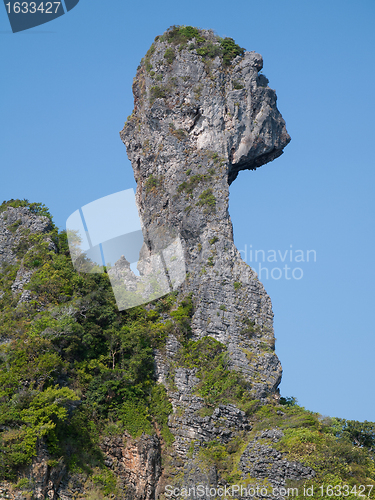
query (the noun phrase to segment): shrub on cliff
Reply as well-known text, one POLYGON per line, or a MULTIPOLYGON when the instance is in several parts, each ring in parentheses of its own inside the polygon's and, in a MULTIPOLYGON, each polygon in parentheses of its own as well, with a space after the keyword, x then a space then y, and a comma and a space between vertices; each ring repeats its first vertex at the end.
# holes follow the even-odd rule
MULTIPOLYGON (((213 32, 209 32, 190 26, 171 26, 162 36, 156 37, 155 41, 166 41, 174 45, 178 45, 180 51, 186 48, 190 50, 196 49, 197 54, 206 59, 212 59, 218 56, 222 58, 224 66, 229 66, 234 58, 239 55, 244 55, 245 49, 241 47, 230 37, 221 38, 213 34, 213 32), (191 40, 193 43, 188 44, 191 40)), ((174 50, 169 48, 163 57, 170 63, 174 60, 175 56, 174 50)))

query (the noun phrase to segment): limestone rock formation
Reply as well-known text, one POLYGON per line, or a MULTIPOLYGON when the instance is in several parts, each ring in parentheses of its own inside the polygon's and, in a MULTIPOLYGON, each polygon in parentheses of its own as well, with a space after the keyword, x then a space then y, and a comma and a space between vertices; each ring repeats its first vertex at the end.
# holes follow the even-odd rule
MULTIPOLYGON (((179 290, 180 296, 192 294, 194 309, 192 321, 192 340, 198 340, 210 336, 228 347, 231 369, 240 371, 250 385, 252 397, 265 401, 277 392, 282 372, 280 363, 274 351, 273 313, 270 299, 254 271, 244 263, 233 241, 233 230, 228 208, 229 186, 243 169, 254 170, 281 155, 290 140, 283 118, 277 108, 275 91, 268 87, 268 80, 260 72, 263 65, 262 57, 254 52, 245 52, 229 40, 232 51, 228 56, 225 45, 212 31, 172 28, 161 37, 157 37, 139 67, 133 85, 134 109, 121 133, 137 184, 136 198, 142 223, 146 248, 142 253, 152 253, 163 248, 178 235, 182 240, 188 277, 179 290)), ((202 418, 197 415, 203 407, 203 399, 193 393, 198 381, 193 370, 175 367, 176 356, 181 346, 174 336, 170 335, 165 353, 156 352, 156 370, 159 381, 165 384, 172 379, 174 387, 168 391, 175 411, 169 425, 175 436, 174 447, 178 456, 186 461, 192 441, 200 443, 214 439, 224 442, 248 426, 245 415, 236 408, 224 407, 214 411, 226 416, 218 426, 218 415, 202 418)), ((190 463, 185 466, 183 485, 197 480, 198 469, 190 463)), ((213 478, 203 474, 202 481, 212 485, 213 478)))
POLYGON ((193 340, 209 335, 229 347, 233 369, 240 369, 252 384, 254 397, 263 399, 276 391, 281 379, 281 366, 274 352, 273 316, 271 302, 255 272, 243 262, 233 242, 233 229, 228 210, 229 185, 242 169, 255 169, 281 155, 290 138, 286 130, 284 121, 276 106, 276 93, 267 85, 268 80, 259 73, 263 65, 262 56, 253 52, 247 52, 234 58, 228 66, 219 54, 220 40, 210 31, 201 31, 185 45, 179 44, 174 29, 157 38, 138 69, 133 85, 134 109, 120 134, 132 164, 137 185, 136 197, 147 243, 150 252, 162 247, 178 233, 183 241, 188 277, 182 288, 183 293, 193 292, 195 311, 192 324, 193 340), (209 58, 198 55, 203 52, 195 47, 198 38, 219 55, 209 58), (254 328, 245 328, 250 321, 254 328))
MULTIPOLYGON (((29 208, 23 207, 19 207, 15 208, 10 206, 0 214, 0 266, 14 265, 20 262, 25 253, 31 250, 29 245, 26 241, 26 236, 39 234, 43 235, 51 231, 52 227, 51 221, 48 217, 36 215, 30 212, 29 208)), ((29 282, 34 271, 29 269, 25 269, 22 265, 18 270, 16 278, 11 288, 13 296, 21 292, 18 303, 27 302, 31 300, 32 296, 31 292, 27 290, 23 290, 25 285, 29 282)), ((46 241, 50 250, 55 250, 55 246, 50 238, 46 235, 46 241)), ((0 290, 0 298, 5 291, 0 290)))
POLYGON ((239 464, 239 469, 243 471, 245 477, 248 473, 252 478, 263 479, 267 479, 275 488, 284 487, 286 484, 286 480, 308 480, 315 477, 315 473, 310 467, 306 467, 297 462, 289 462, 283 458, 282 453, 271 447, 272 443, 277 443, 284 435, 282 431, 275 429, 261 432, 252 442, 250 442, 241 456, 239 464))
POLYGON ((14 208, 10 206, 4 212, 0 213, 0 264, 14 264, 18 261, 17 250, 22 253, 22 238, 25 234, 36 233, 46 233, 52 229, 51 222, 47 217, 32 214, 28 208, 20 207, 14 208))

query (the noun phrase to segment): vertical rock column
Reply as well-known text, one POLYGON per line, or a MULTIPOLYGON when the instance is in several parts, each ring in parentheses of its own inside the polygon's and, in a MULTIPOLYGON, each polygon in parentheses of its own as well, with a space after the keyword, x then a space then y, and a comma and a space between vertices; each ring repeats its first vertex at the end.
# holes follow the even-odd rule
POLYGON ((181 236, 185 255, 188 277, 179 290, 184 294, 192 292, 195 310, 192 322, 193 340, 209 335, 228 346, 232 369, 239 369, 251 384, 254 397, 262 399, 275 392, 281 380, 281 365, 274 351, 273 314, 270 300, 255 272, 242 260, 233 240, 233 229, 228 210, 229 184, 235 180, 240 170, 257 168, 281 155, 290 138, 286 130, 284 121, 277 108, 275 91, 268 87, 268 80, 258 72, 262 69, 262 56, 253 52, 245 52, 229 62, 222 57, 220 39, 210 31, 199 30, 199 36, 180 44, 168 32, 156 39, 138 68, 133 85, 134 109, 121 133, 137 184, 136 198, 145 233, 152 236, 146 241, 149 252, 161 249, 177 235, 181 236), (211 52, 205 56, 198 46, 210 48, 211 52))

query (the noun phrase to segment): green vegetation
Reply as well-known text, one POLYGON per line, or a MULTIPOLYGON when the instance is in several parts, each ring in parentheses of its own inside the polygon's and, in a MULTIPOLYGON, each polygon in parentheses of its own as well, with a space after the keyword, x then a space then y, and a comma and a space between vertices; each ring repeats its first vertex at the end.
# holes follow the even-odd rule
POLYGON ((207 188, 209 189, 204 190, 202 194, 199 196, 199 200, 196 204, 196 206, 202 206, 206 205, 208 207, 209 211, 215 211, 216 200, 215 196, 214 196, 211 188, 207 188))
POLYGON ((236 44, 234 40, 231 38, 227 37, 223 39, 220 39, 220 44, 223 51, 223 61, 224 65, 230 65, 232 60, 238 55, 243 56, 245 51, 245 49, 236 44))
MULTIPOLYGON (((290 401, 284 406, 280 416, 277 412, 278 408, 274 406, 268 406, 258 409, 254 416, 256 420, 253 431, 278 426, 284 433, 284 437, 274 447, 287 454, 285 458, 289 461, 298 461, 313 468, 317 474, 313 481, 309 481, 305 486, 314 484, 314 498, 321 498, 320 486, 330 484, 334 486, 348 484, 351 490, 354 485, 362 484, 375 486, 374 439, 375 424, 368 422, 363 423, 334 418, 323 417, 317 413, 310 412, 299 406, 294 398, 284 398, 290 401)), ((331 497, 325 491, 324 498, 331 497)), ((369 498, 375 498, 374 490, 369 498)), ((356 498, 351 495, 347 498, 356 498)), ((297 498, 303 498, 302 494, 297 498)))
POLYGON ((139 307, 124 311, 118 311, 107 274, 81 274, 74 270, 69 253, 66 234, 54 228, 47 234, 25 234, 22 247, 23 267, 35 270, 26 288, 34 294, 31 302, 16 306, 20 296, 13 296, 10 289, 21 263, 15 266, 3 265, 0 274, 0 287, 5 293, 0 299, 0 337, 8 340, 2 343, 0 349, 0 480, 16 480, 19 473, 35 457, 37 440, 44 440, 51 456, 50 467, 56 466, 62 459, 71 471, 84 471, 92 478, 94 486, 102 491, 113 488, 113 478, 105 467, 99 445, 102 436, 126 432, 135 437, 144 432, 151 434, 158 428, 166 444, 170 445, 174 438, 167 425, 168 416, 172 410, 164 387, 155 384, 153 348, 163 348, 167 335, 172 332, 179 337, 188 335, 193 307, 191 295, 176 305, 176 293, 155 301, 149 308, 139 307), (49 250, 47 237, 56 244, 57 253, 49 250), (160 313, 168 314, 170 319, 161 317, 160 313))
POLYGON ((219 242, 219 238, 215 236, 216 237, 211 238, 209 241, 210 245, 212 245, 216 243, 218 240, 219 242))
POLYGON ((192 295, 190 294, 185 298, 183 299, 176 310, 171 311, 171 315, 177 323, 180 334, 182 333, 184 336, 184 338, 187 338, 191 331, 191 318, 193 314, 193 308, 192 295))
POLYGON ((151 396, 150 409, 153 416, 160 430, 162 436, 164 440, 167 445, 171 445, 174 441, 174 437, 170 430, 168 426, 168 417, 173 411, 172 405, 169 400, 167 394, 165 387, 162 385, 157 385, 152 388, 151 392, 151 396))
POLYGON ((222 51, 220 50, 220 46, 217 44, 212 43, 211 41, 208 41, 197 47, 196 50, 197 54, 201 56, 206 59, 212 59, 220 55, 222 51))
POLYGON ((200 38, 198 29, 190 26, 171 26, 167 31, 164 36, 167 41, 176 45, 181 45, 179 44, 185 45, 190 40, 194 38, 200 38))
POLYGON ((178 193, 185 192, 189 195, 191 195, 194 189, 202 182, 204 182, 208 180, 207 176, 203 174, 195 174, 190 177, 188 181, 185 181, 180 184, 177 189, 178 193))
MULTIPOLYGON (((303 487, 315 486, 312 498, 331 498, 341 490, 343 496, 352 500, 358 498, 358 485, 367 485, 366 498, 372 484, 374 488, 368 498, 375 498, 374 434, 375 424, 368 422, 363 423, 333 418, 323 417, 317 413, 310 412, 299 406, 294 398, 284 398, 294 402, 287 405, 281 405, 276 402, 262 406, 259 401, 253 400, 247 411, 252 427, 250 432, 240 434, 225 445, 217 441, 211 441, 199 449, 197 457, 204 467, 215 465, 223 479, 230 484, 243 484, 242 474, 238 467, 240 457, 247 445, 263 430, 274 428, 281 429, 285 436, 277 443, 257 441, 261 444, 275 448, 284 453, 283 458, 291 462, 297 461, 314 469, 316 476, 313 480, 297 482, 287 481, 286 487, 297 487, 299 494, 292 497, 303 500, 303 487), (363 441, 356 440, 358 431, 363 441), (332 486, 332 491, 326 488, 332 486)), ((266 481, 265 485, 270 486, 266 481)))
POLYGON ((8 230, 12 232, 13 233, 15 233, 20 225, 22 224, 22 221, 19 219, 9 226, 8 225, 8 230))
POLYGON ((44 204, 40 203, 31 203, 26 199, 22 200, 16 199, 16 200, 12 199, 8 201, 4 201, 0 206, 0 213, 4 212, 9 207, 17 208, 22 207, 27 208, 32 214, 40 216, 45 216, 52 220, 52 217, 48 209, 44 204))
MULTIPOLYGON (((187 49, 191 50, 195 49, 197 53, 205 60, 209 60, 218 56, 221 57, 225 66, 229 66, 234 58, 239 55, 243 56, 245 50, 235 43, 233 39, 227 37, 223 39, 212 34, 207 39, 207 34, 202 30, 189 26, 171 26, 163 36, 157 38, 161 40, 165 40, 174 45, 179 45, 179 50, 187 49), (194 43, 187 43, 194 39, 194 43)), ((175 54, 172 48, 171 56, 166 57, 168 62, 172 62, 175 54)))
POLYGON ((206 153, 209 159, 210 159, 213 161, 214 165, 210 170, 211 175, 214 175, 215 171, 215 168, 213 167, 221 167, 225 164, 225 160, 222 156, 221 158, 217 152, 209 151, 207 151, 206 153))
POLYGON ((215 266, 214 265, 214 256, 212 255, 208 257, 207 265, 211 267, 215 266))
POLYGON ((166 89, 162 88, 164 87, 156 86, 152 86, 150 90, 150 104, 151 104, 158 98, 166 98, 167 94, 166 89))
POLYGON ((176 56, 174 50, 171 48, 167 48, 165 53, 164 56, 164 60, 165 58, 168 64, 172 64, 172 63, 176 56))
POLYGON ((201 380, 195 388, 196 393, 205 399, 205 403, 209 406, 216 406, 219 404, 226 404, 230 403, 235 404, 241 408, 246 409, 246 395, 249 399, 249 385, 242 376, 241 374, 228 368, 228 354, 226 346, 209 336, 197 341, 189 341, 185 343, 180 358, 180 363, 187 368, 197 368, 196 376, 201 380))
POLYGON ((233 87, 235 90, 239 90, 244 88, 244 85, 237 81, 233 81, 233 87))
POLYGON ((162 183, 160 176, 155 176, 152 174, 151 174, 146 181, 145 188, 146 186, 146 192, 148 193, 151 191, 156 191, 156 188, 159 187, 162 183))
POLYGON ((150 61, 151 57, 155 51, 155 46, 153 43, 147 52, 146 55, 143 60, 146 71, 151 73, 152 67, 151 63, 150 61))
MULTIPOLYGON (((66 234, 52 227, 48 234, 31 234, 21 228, 23 236, 17 250, 22 261, 15 265, 3 265, 0 274, 0 290, 4 292, 0 299, 0 458, 0 480, 10 480, 27 493, 33 486, 29 479, 19 476, 35 456, 38 441, 44 441, 50 454, 49 467, 57 467, 65 463, 71 472, 84 472, 91 489, 87 497, 93 499, 116 495, 116 475, 106 467, 99 444, 104 437, 122 435, 125 431, 133 437, 157 432, 168 448, 174 438, 167 424, 172 408, 165 387, 155 382, 153 349, 164 351, 167 335, 173 332, 183 347, 175 357, 176 366, 193 369, 199 381, 193 391, 204 399, 205 406, 198 411, 201 417, 210 416, 219 404, 234 404, 246 413, 251 423, 251 430, 240 433, 225 444, 215 440, 196 447, 192 444, 190 453, 203 469, 215 465, 221 477, 229 484, 242 484, 242 474, 238 467, 241 453, 265 429, 280 428, 285 436, 277 443, 263 443, 280 451, 289 462, 299 462, 316 470, 315 480, 304 482, 305 486, 314 485, 314 498, 332 498, 329 491, 321 495, 320 486, 331 484, 337 491, 349 485, 348 500, 357 500, 353 487, 360 485, 375 485, 375 423, 324 417, 300 407, 294 397, 282 397, 266 405, 253 399, 252 387, 242 374, 231 369, 228 348, 209 335, 197 341, 191 341, 191 320, 194 310, 193 295, 182 297, 176 292, 155 301, 147 306, 118 311, 107 274, 81 274, 74 270, 70 257, 66 234), (13 296, 10 288, 22 263, 24 269, 34 270, 27 288, 32 294, 32 301, 18 305, 19 295, 13 296), (47 238, 55 244, 57 251, 51 251, 47 238)), ((263 329, 248 318, 237 318, 243 325, 242 334, 250 338, 261 335, 263 329)), ((47 210, 43 205, 11 200, 18 206, 32 206, 46 215, 47 210)), ((272 351, 269 341, 258 344, 265 351, 272 351)), ((244 348, 250 362, 257 354, 244 348)), ((227 308, 220 304, 217 313, 220 317, 227 308)), ((302 484, 289 482, 287 486, 297 486, 303 491, 302 484)), ((240 288, 241 282, 234 282, 234 289, 240 288)), ((3 212, 10 205, 2 203, 3 212)), ((375 498, 375 487, 369 498, 375 498)), ((200 242, 196 249, 202 250, 200 242)))
POLYGON ((251 338, 261 333, 261 329, 259 325, 256 325, 254 321, 250 320, 250 318, 244 318, 242 322, 244 326, 245 327, 241 330, 241 334, 248 337, 249 338, 251 338))

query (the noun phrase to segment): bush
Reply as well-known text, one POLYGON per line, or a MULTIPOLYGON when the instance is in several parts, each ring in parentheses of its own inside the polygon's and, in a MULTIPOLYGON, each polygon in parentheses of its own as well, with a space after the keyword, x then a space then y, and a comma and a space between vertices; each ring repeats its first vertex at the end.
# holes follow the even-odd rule
POLYGON ((173 413, 173 409, 172 405, 169 400, 167 394, 165 387, 161 384, 160 384, 153 387, 151 393, 151 399, 150 408, 151 412, 159 426, 162 436, 164 440, 167 445, 171 445, 174 441, 174 437, 170 430, 168 426, 168 421, 169 415, 173 413))
POLYGON ((223 51, 223 62, 225 66, 229 66, 234 58, 239 55, 243 56, 244 55, 245 49, 236 44, 234 40, 232 38, 226 37, 227 38, 221 39, 219 41, 223 51))
POLYGON ((208 180, 206 175, 202 174, 195 174, 190 177, 188 181, 185 181, 180 184, 177 189, 177 192, 180 193, 184 191, 188 194, 192 194, 193 190, 202 182, 204 182, 208 180))
POLYGON ((165 58, 168 64, 172 64, 172 63, 175 58, 175 53, 173 49, 168 47, 164 55, 164 60, 165 58))
POLYGON ((159 86, 152 86, 150 90, 150 104, 152 104, 156 99, 161 98, 166 98, 167 94, 166 95, 166 90, 159 86))
POLYGON ((186 42, 194 38, 199 37, 199 33, 198 29, 191 26, 171 26, 167 31, 165 35, 167 41, 176 45, 182 44, 186 44, 186 42))
MULTIPOLYGON (((214 43, 212 40, 208 40, 202 35, 202 31, 190 26, 171 26, 167 31, 164 36, 167 41, 175 45, 180 45, 180 51, 184 48, 195 49, 200 56, 207 60, 220 56, 223 58, 223 62, 225 66, 230 65, 231 61, 238 55, 243 55, 245 50, 235 43, 235 41, 231 38, 226 38, 222 39, 218 37, 216 39, 218 43, 214 43), (195 38, 195 44, 187 45, 187 42, 195 38)), ((174 57, 174 51, 171 49, 170 55, 172 63, 172 51, 174 57)))
POLYGON ((158 177, 151 174, 146 181, 145 188, 146 186, 146 190, 147 194, 148 192, 156 190, 157 187, 161 185, 161 179, 158 177))
POLYGON ((236 371, 228 369, 229 357, 226 346, 212 338, 207 336, 200 340, 186 342, 181 353, 180 362, 189 369, 196 368, 197 370, 196 376, 201 380, 195 388, 196 393, 204 398, 206 404, 216 406, 219 404, 235 404, 241 408, 249 396, 248 390, 249 390, 248 384, 240 373, 236 371))
POLYGON ((199 196, 199 200, 196 204, 196 206, 202 206, 206 205, 211 208, 214 208, 216 204, 216 200, 215 196, 214 196, 211 188, 204 190, 203 193, 199 196))
POLYGON ((9 207, 17 208, 22 207, 27 208, 32 214, 40 216, 47 216, 52 222, 52 217, 48 209, 44 204, 40 203, 31 203, 26 199, 22 200, 16 199, 16 200, 12 199, 8 201, 4 201, 0 206, 0 213, 4 211, 9 207))
MULTIPOLYGON (((1 346, 0 367, 0 445, 1 449, 0 480, 15 480, 21 467, 30 463, 36 452, 37 439, 45 440, 53 463, 61 457, 71 471, 84 471, 91 475, 93 467, 104 468, 102 455, 98 446, 99 432, 104 431, 110 419, 134 435, 144 432, 153 432, 153 422, 157 421, 166 442, 170 442, 172 438, 165 423, 171 408, 160 387, 155 391, 153 348, 163 346, 169 331, 182 328, 185 320, 189 323, 192 306, 187 298, 175 312, 176 319, 162 319, 157 310, 169 312, 176 302, 176 293, 154 302, 154 310, 147 311, 140 306, 120 313, 117 309, 110 282, 106 274, 80 274, 74 270, 69 254, 66 233, 54 230, 44 235, 23 235, 22 253, 33 247, 24 257, 24 266, 36 269, 27 287, 36 298, 31 304, 16 310, 10 291, 19 266, 2 266, 0 277, 0 289, 7 291, 0 300, 1 314, 0 336, 12 340, 1 346), (45 237, 52 238, 57 246, 57 253, 49 251, 45 237)), ((26 202, 18 203, 14 205, 26 206, 26 202)))
POLYGON ((221 55, 222 50, 221 52, 220 46, 211 42, 206 42, 205 44, 200 47, 199 46, 196 50, 198 55, 202 56, 204 58, 208 59, 212 59, 220 55, 221 55))
POLYGON ((291 406, 296 406, 297 404, 297 399, 294 397, 280 397, 279 403, 282 405, 290 407, 291 406))
POLYGON ((235 90, 239 90, 244 88, 244 85, 237 81, 233 81, 233 87, 235 90))

